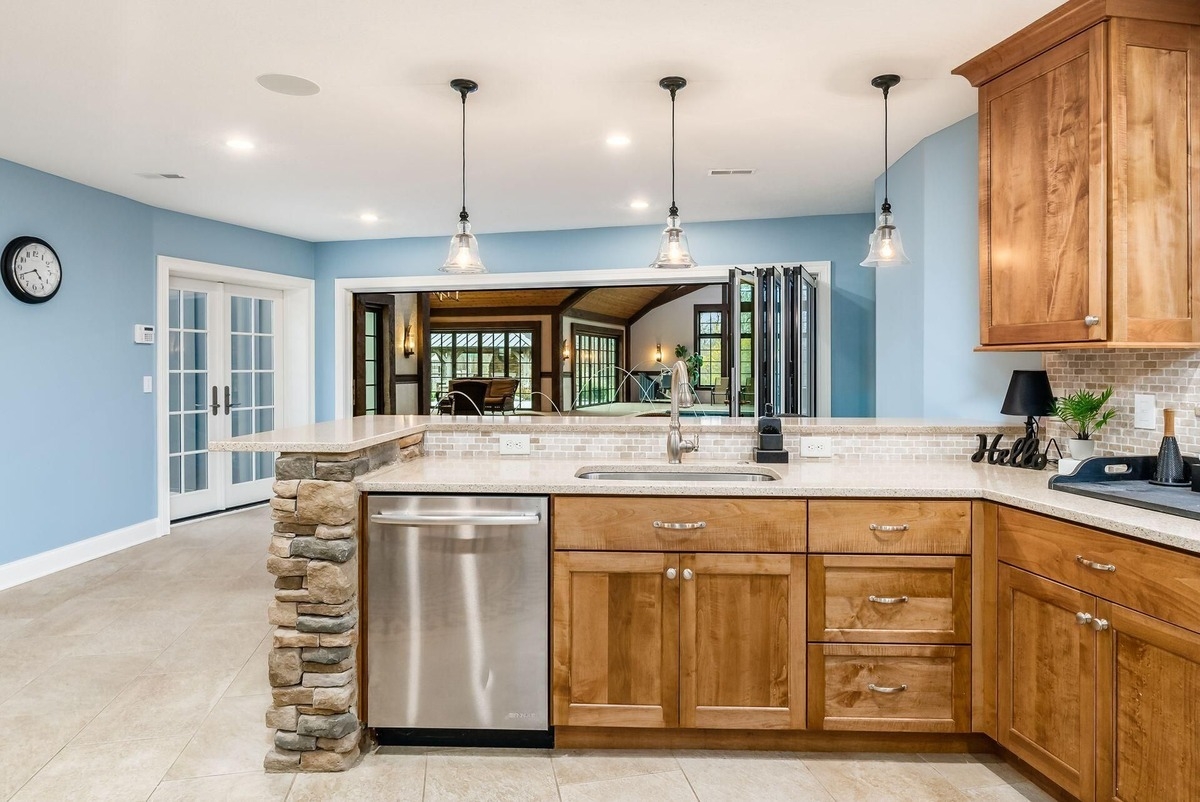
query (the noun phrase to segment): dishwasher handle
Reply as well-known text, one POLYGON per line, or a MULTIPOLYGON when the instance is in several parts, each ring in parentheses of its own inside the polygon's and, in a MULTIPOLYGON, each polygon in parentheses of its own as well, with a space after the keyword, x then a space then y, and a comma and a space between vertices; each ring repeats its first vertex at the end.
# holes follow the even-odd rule
POLYGON ((524 513, 472 514, 380 513, 371 516, 371 522, 388 525, 409 526, 514 526, 535 524, 541 521, 541 512, 524 513))

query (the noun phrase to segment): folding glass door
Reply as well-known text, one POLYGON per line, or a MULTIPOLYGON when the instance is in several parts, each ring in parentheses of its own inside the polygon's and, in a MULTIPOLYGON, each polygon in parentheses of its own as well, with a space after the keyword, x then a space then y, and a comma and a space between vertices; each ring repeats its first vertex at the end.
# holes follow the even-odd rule
POLYGON ((270 496, 275 454, 246 452, 218 453, 208 451, 209 440, 273 430, 280 411, 282 378, 280 367, 282 294, 276 291, 172 277, 168 297, 168 372, 165 383, 168 396, 168 465, 172 520, 264 500, 270 496))

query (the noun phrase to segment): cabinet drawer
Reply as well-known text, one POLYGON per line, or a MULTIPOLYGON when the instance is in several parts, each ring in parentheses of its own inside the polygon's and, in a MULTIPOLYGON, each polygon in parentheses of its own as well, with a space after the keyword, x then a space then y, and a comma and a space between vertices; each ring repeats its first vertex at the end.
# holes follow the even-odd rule
POLYGON ((817 641, 892 643, 970 643, 970 559, 966 557, 844 556, 809 556, 809 639, 817 641))
POLYGON ((805 548, 807 502, 803 500, 739 498, 560 496, 554 498, 552 520, 554 549, 619 551, 624 550, 732 552, 803 552, 805 548))
POLYGON ((998 511, 998 554, 1000 560, 1038 575, 1196 631, 1200 633, 1200 558, 1015 509, 1002 507, 998 511))
POLYGON ((852 644, 809 644, 809 728, 819 730, 901 731, 914 732, 967 732, 970 728, 970 648, 966 646, 883 646, 852 644))
POLYGON ((970 554, 971 506, 969 501, 821 500, 813 500, 809 505, 810 550, 814 552, 853 553, 970 554))

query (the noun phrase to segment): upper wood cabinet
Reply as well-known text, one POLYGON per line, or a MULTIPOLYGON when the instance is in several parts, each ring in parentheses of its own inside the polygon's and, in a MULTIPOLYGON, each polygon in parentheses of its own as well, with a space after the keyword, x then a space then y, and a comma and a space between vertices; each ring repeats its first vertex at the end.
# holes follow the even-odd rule
POLYGON ((979 88, 980 188, 980 334, 983 347, 1200 347, 1200 4, 1173 0, 1148 0, 1135 4, 1113 0, 1074 0, 954 71, 979 88))

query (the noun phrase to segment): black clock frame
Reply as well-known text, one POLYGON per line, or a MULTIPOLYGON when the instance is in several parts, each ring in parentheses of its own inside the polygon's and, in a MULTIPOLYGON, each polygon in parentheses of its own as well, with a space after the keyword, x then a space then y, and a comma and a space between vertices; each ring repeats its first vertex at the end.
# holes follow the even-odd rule
POLYGON ((10 241, 3 251, 3 255, 0 261, 0 268, 5 286, 16 299, 28 304, 35 304, 44 303, 52 299, 62 287, 62 263, 57 253, 49 243, 39 238, 30 236, 19 236, 10 241), (60 280, 53 292, 45 296, 34 296, 22 289, 16 278, 14 260, 18 251, 29 244, 37 244, 43 246, 53 254, 60 267, 60 280))

